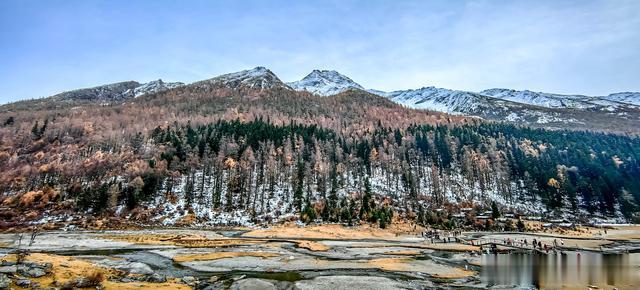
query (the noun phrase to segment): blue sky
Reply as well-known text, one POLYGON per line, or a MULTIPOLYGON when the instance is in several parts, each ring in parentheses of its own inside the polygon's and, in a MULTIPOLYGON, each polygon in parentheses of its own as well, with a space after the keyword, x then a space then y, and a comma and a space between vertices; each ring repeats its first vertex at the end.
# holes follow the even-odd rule
POLYGON ((0 8, 0 104, 20 99, 47 96, 67 90, 126 80, 148 81, 160 78, 164 80, 190 82, 261 65, 269 68, 287 82, 300 79, 313 69, 335 69, 368 88, 391 90, 432 86, 476 91, 497 87, 564 93, 576 93, 596 95, 622 91, 640 91, 640 1, 632 0, 588 1, 353 1, 347 0, 325 1, 92 1, 57 1, 1 0, 0 8))

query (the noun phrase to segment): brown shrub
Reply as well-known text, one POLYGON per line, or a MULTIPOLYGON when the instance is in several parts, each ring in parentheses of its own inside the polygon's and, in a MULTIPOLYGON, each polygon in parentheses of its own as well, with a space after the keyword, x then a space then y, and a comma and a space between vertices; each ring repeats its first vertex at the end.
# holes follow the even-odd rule
POLYGON ((7 152, 4 151, 0 152, 0 162, 4 163, 8 161, 11 157, 11 155, 7 152))
POLYGON ((56 190, 50 187, 47 187, 43 189, 43 195, 41 198, 41 204, 44 205, 45 205, 50 202, 53 201, 57 200, 60 195, 60 193, 56 190))
POLYGON ((2 201, 2 205, 5 206, 10 206, 14 204, 16 199, 16 196, 6 196, 2 201))
POLYGON ((172 204, 176 204, 178 202, 179 198, 179 196, 174 193, 168 193, 167 196, 167 201, 172 204))
POLYGON ((40 160, 41 160, 45 157, 45 153, 42 151, 40 151, 34 155, 35 159, 40 160))
POLYGON ((21 207, 31 207, 35 201, 40 200, 41 196, 42 198, 43 192, 41 191, 29 191, 21 196, 18 205, 21 207))
POLYGON ((43 164, 45 165, 41 165, 38 169, 39 172, 41 173, 45 173, 50 171, 51 170, 51 166, 48 164, 43 164))

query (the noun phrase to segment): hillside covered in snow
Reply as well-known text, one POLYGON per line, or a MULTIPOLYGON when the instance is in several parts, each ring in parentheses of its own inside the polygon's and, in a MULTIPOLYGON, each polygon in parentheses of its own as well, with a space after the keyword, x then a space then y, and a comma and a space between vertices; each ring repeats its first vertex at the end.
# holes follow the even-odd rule
POLYGON ((333 70, 314 70, 301 80, 288 83, 289 86, 294 89, 300 91, 305 91, 324 96, 334 95, 351 89, 355 89, 364 90, 364 88, 349 78, 333 70))

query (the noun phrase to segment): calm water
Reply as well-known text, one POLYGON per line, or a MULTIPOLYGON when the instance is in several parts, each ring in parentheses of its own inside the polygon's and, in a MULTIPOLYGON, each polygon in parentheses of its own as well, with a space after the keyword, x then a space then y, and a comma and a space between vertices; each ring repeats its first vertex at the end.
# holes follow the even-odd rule
POLYGON ((516 286, 527 288, 552 289, 571 288, 585 289, 589 285, 594 285, 604 288, 616 287, 620 289, 640 289, 640 253, 613 255, 604 255, 596 253, 583 252, 579 255, 574 252, 567 252, 566 255, 554 254, 545 255, 537 254, 483 254, 481 280, 489 286, 500 285, 516 286))

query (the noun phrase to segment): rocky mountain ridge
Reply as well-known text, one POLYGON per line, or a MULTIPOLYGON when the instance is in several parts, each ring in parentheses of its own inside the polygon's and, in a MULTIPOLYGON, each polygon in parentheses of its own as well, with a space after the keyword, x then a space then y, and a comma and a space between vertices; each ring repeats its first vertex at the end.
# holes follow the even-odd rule
MULTIPOLYGON (((225 74, 209 79, 193 83, 186 86, 206 90, 216 88, 261 90, 282 89, 289 91, 301 91, 324 97, 336 95, 349 90, 358 90, 381 96, 401 105, 412 108, 478 117, 489 120, 511 122, 539 127, 554 128, 589 129, 633 133, 640 127, 640 93, 626 92, 600 96, 566 95, 498 88, 474 92, 447 89, 430 86, 421 88, 388 92, 370 89, 366 89, 348 77, 333 70, 314 70, 299 81, 285 83, 277 75, 267 68, 259 66, 251 69, 225 74)), ((183 83, 169 83, 159 80, 143 84, 134 81, 122 82, 84 89, 75 90, 54 95, 50 99, 57 102, 96 101, 104 104, 120 102, 138 97, 167 91, 185 86, 183 83)))

